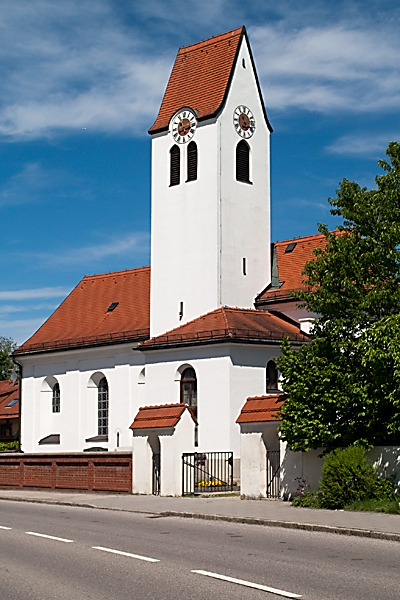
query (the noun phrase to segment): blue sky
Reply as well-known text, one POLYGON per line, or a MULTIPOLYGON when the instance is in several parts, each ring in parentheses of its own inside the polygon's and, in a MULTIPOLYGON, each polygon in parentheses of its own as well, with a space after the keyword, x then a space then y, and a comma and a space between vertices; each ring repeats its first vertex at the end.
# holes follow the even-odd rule
POLYGON ((335 227, 327 201, 344 177, 371 188, 378 170, 376 161, 383 157, 389 140, 400 141, 400 3, 393 1, 284 1, 168 0, 129 0, 2 0, 0 27, 0 235, 1 259, 0 292, 0 333, 22 344, 43 322, 84 275, 149 265, 150 223, 150 138, 146 131, 154 122, 178 48, 246 24, 273 132, 271 144, 272 194, 272 240, 316 233, 318 221, 335 227))

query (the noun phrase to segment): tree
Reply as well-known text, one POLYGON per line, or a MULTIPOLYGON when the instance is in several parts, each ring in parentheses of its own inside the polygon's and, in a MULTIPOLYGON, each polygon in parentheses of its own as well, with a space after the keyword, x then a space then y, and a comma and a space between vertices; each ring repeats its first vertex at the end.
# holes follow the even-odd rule
POLYGON ((390 160, 377 162, 386 173, 375 178, 377 188, 369 190, 345 179, 341 183, 335 199, 330 198, 331 213, 343 218, 343 224, 330 234, 325 225, 319 225, 319 231, 325 234, 327 242, 325 249, 315 251, 315 258, 306 265, 303 272, 305 282, 312 291, 298 294, 302 306, 320 315, 312 333, 311 342, 297 352, 291 350, 289 342, 284 340, 279 366, 283 379, 283 389, 288 395, 282 414, 281 434, 293 450, 306 450, 324 446, 327 452, 337 447, 358 443, 370 446, 400 438, 400 395, 398 391, 400 379, 400 335, 396 329, 400 324, 399 310, 400 304, 400 145, 391 141, 386 152, 390 160))
POLYGON ((16 347, 16 343, 10 338, 0 337, 0 380, 6 380, 10 378, 11 371, 15 368, 13 361, 11 356, 16 347))

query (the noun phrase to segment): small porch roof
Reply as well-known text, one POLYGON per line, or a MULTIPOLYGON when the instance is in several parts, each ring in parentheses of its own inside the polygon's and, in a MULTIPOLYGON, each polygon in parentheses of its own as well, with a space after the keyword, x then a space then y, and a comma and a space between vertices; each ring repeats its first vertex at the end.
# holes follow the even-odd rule
POLYGON ((170 404, 160 405, 141 407, 135 417, 133 422, 129 428, 133 430, 140 429, 147 429, 171 427, 175 427, 182 416, 185 410, 188 410, 194 422, 197 426, 197 422, 189 406, 182 403, 178 403, 174 404, 170 404))
POLYGON ((287 396, 283 394, 272 394, 258 397, 248 397, 236 422, 240 424, 258 422, 279 421, 276 416, 280 409, 282 407, 287 396))

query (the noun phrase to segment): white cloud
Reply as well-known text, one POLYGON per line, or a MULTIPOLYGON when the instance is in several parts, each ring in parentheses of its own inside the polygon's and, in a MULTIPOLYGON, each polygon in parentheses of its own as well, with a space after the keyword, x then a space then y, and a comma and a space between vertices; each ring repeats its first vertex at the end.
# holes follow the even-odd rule
POLYGON ((30 337, 31 337, 36 330, 43 324, 44 319, 22 319, 18 320, 0 320, 0 335, 7 337, 11 337, 19 346, 30 337))
POLYGON ((397 28, 389 24, 360 27, 358 23, 353 26, 351 21, 327 26, 304 27, 294 30, 287 30, 285 23, 255 27, 250 29, 251 39, 259 73, 263 84, 265 98, 267 106, 282 109, 293 107, 329 112, 338 109, 348 111, 377 111, 383 109, 397 109, 400 102, 400 70, 397 58, 400 52, 400 39, 397 28))
POLYGON ((8 291, 0 291, 0 300, 23 300, 43 298, 53 298, 64 297, 71 291, 69 288, 61 287, 46 287, 42 288, 37 288, 8 291))
POLYGON ((121 256, 134 250, 136 255, 141 252, 147 253, 149 249, 150 234, 141 232, 122 236, 116 237, 105 243, 83 247, 70 249, 56 253, 49 254, 40 254, 34 255, 40 260, 42 264, 62 266, 73 266, 81 264, 92 264, 107 257, 116 256, 121 256))
POLYGON ((385 158, 385 151, 388 145, 389 141, 400 141, 400 131, 393 133, 381 133, 373 135, 369 133, 365 134, 354 134, 342 136, 326 147, 327 151, 333 154, 342 155, 356 155, 377 158, 375 159, 385 158))
POLYGON ((202 4, 189 0, 172 0, 168 3, 158 0, 121 4, 106 0, 55 2, 51 0, 3 0, 0 27, 0 134, 11 141, 53 135, 61 130, 82 129, 144 135, 157 113, 178 45, 192 42, 240 24, 243 19, 262 24, 248 28, 267 106, 276 109, 298 108, 324 112, 397 110, 400 102, 398 14, 395 6, 377 10, 373 3, 338 2, 333 5, 312 0, 303 7, 289 0, 276 3, 255 1, 244 10, 240 3, 223 0, 206 0, 202 4))
MULTIPOLYGON (((0 25, 0 62, 4 65, 0 72, 2 76, 2 89, 0 93, 0 134, 14 138, 48 135, 54 130, 86 127, 109 131, 124 130, 145 132, 146 128, 156 113, 171 66, 172 55, 167 61, 160 53, 152 54, 139 28, 126 28, 118 19, 118 13, 112 3, 103 0, 87 3, 70 0, 64 3, 57 3, 41 0, 34 2, 20 0, 17 9, 14 1, 6 0, 2 5, 2 21, 0 25)), ((152 48, 156 50, 156 39, 152 48)))

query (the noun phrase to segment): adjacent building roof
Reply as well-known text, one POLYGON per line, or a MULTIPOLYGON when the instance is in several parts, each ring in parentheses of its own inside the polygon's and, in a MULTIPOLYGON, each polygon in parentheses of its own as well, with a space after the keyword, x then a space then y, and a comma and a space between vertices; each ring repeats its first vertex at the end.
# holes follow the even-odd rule
POLYGON ((109 343, 145 339, 149 336, 150 304, 150 267, 141 268, 84 277, 76 287, 34 335, 14 352, 18 354, 109 343))
POLYGON ((185 410, 188 410, 193 420, 197 426, 197 422, 187 404, 179 403, 177 404, 170 404, 160 405, 141 407, 138 412, 130 428, 131 430, 141 429, 175 427, 185 410))
MULTIPOLYGON (((177 55, 159 112, 155 122, 148 132, 152 134, 167 129, 171 118, 181 107, 189 107, 197 111, 198 121, 215 116, 224 104, 229 88, 242 38, 247 35, 244 27, 240 27, 231 31, 192 45, 180 48, 177 55)), ((267 125, 272 130, 265 113, 267 125)), ((261 92, 259 87, 260 98, 261 92)))
POLYGON ((192 344, 228 341, 253 341, 262 342, 280 341, 286 337, 295 342, 306 342, 310 339, 301 332, 299 326, 282 315, 274 314, 264 310, 245 309, 222 307, 199 317, 163 334, 145 341, 139 344, 141 351, 157 347, 192 344))
POLYGON ((258 306, 279 300, 291 297, 289 292, 310 289, 303 282, 304 277, 302 271, 306 263, 313 259, 313 252, 315 248, 319 248, 324 249, 327 243, 325 236, 322 234, 318 234, 276 242, 272 245, 271 251, 272 255, 272 284, 268 286, 265 290, 258 295, 255 301, 255 305, 258 306))
POLYGON ((286 396, 282 394, 273 394, 257 397, 248 397, 236 422, 240 424, 246 423, 275 421, 278 419, 274 416, 279 413, 280 408, 283 406, 286 396))
POLYGON ((15 384, 10 380, 0 380, 0 419, 17 418, 19 417, 19 380, 15 384))

